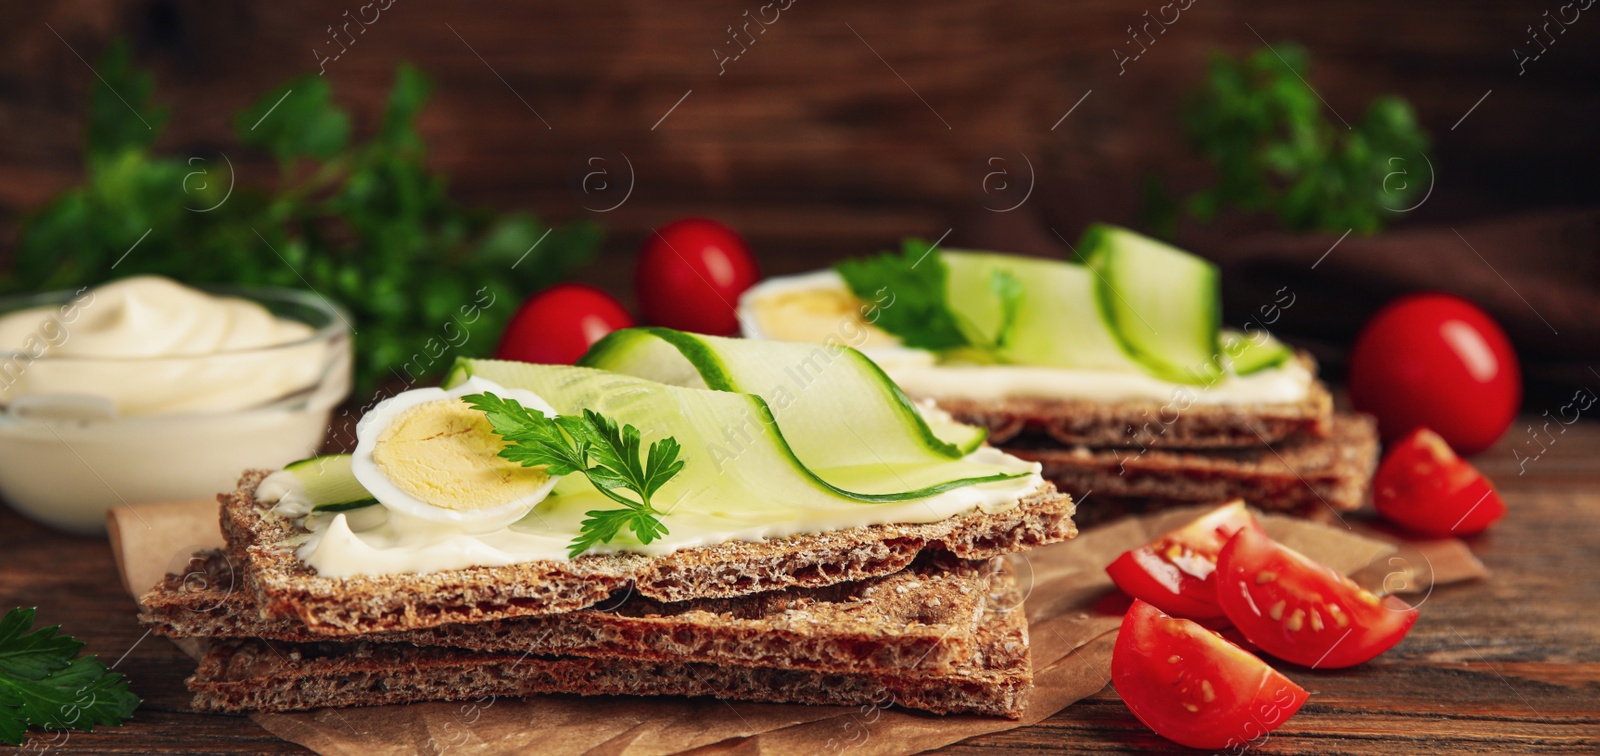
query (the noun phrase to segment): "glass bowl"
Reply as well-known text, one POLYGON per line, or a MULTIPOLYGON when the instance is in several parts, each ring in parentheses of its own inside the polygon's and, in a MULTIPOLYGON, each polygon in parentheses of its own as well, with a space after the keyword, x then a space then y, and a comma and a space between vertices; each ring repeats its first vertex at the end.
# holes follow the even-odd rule
POLYGON ((37 342, 23 341, 23 351, 0 351, 0 497, 22 514, 56 528, 80 534, 104 533, 106 511, 114 506, 203 498, 234 488, 242 470, 273 467, 314 454, 322 442, 332 409, 350 394, 351 338, 347 315, 318 295, 284 288, 214 287, 205 292, 255 301, 279 318, 301 322, 314 329, 306 338, 269 347, 178 357, 90 358, 41 355, 37 344, 65 344, 78 317, 93 307, 92 294, 68 291, 0 298, 0 315, 35 307, 61 307, 55 326, 41 325, 37 342), (67 320, 73 307, 83 310, 67 320))

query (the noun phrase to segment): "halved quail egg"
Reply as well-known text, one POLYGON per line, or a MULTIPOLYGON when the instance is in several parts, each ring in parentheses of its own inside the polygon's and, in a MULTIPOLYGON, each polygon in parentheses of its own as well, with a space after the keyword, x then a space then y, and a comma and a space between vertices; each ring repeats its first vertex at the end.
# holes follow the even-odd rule
POLYGON ((393 513, 479 532, 499 529, 521 518, 548 495, 560 476, 551 476, 544 467, 526 467, 497 455, 504 445, 485 415, 460 399, 465 395, 488 392, 553 418, 557 413, 547 402, 531 391, 508 388, 475 376, 452 389, 426 388, 406 391, 380 403, 363 417, 356 428, 358 444, 352 456, 351 470, 363 487, 393 513))

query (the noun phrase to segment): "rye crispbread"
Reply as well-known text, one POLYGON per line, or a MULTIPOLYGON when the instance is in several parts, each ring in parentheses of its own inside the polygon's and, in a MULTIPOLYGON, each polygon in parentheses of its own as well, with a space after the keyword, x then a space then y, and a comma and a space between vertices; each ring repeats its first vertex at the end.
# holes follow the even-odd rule
MULTIPOLYGON (((1010 565, 1003 559, 969 562, 942 555, 925 555, 910 567, 889 576, 813 589, 788 589, 746 597, 665 603, 625 593, 605 602, 603 609, 585 609, 562 614, 363 635, 358 640, 372 643, 454 647, 469 650, 746 665, 834 671, 940 670, 967 659, 974 651, 977 629, 990 602, 1020 602, 1010 565)), ((258 638, 296 643, 316 643, 329 640, 291 619, 264 619, 224 553, 211 551, 197 553, 187 574, 171 574, 140 599, 141 621, 163 636, 223 639, 258 638)))
POLYGON ((1349 512, 1362 506, 1378 455, 1377 423, 1368 415, 1335 414, 1328 437, 1300 434, 1280 442, 1248 449, 1196 451, 1103 449, 1006 448, 1010 454, 1043 463, 1045 477, 1083 502, 1077 520, 1099 522, 1124 511, 1117 505, 1124 500, 1137 500, 1147 505, 1155 503, 1181 504, 1219 502, 1240 498, 1264 511, 1307 512, 1320 508, 1349 512))
POLYGON ((812 588, 891 574, 907 567, 923 549, 948 552, 961 559, 985 559, 1073 538, 1072 501, 1047 483, 1010 509, 994 513, 970 513, 927 524, 887 524, 753 542, 730 541, 712 546, 683 549, 661 557, 626 554, 591 555, 568 561, 537 561, 498 567, 478 567, 430 573, 322 578, 297 557, 289 543, 306 532, 292 521, 266 513, 252 493, 267 471, 246 472, 237 491, 220 495, 222 530, 264 617, 296 617, 313 632, 334 637, 566 612, 596 605, 626 587, 646 598, 669 602, 742 596, 793 587, 812 588))
POLYGON ((592 657, 567 657, 505 652, 475 652, 449 648, 360 642, 278 643, 256 639, 218 642, 206 652, 195 675, 187 680, 197 711, 292 711, 334 706, 360 706, 539 694, 712 696, 723 699, 826 705, 895 705, 939 713, 975 713, 1016 718, 1021 716, 1033 683, 1025 614, 1019 600, 1014 605, 991 602, 976 630, 975 652, 959 665, 935 671, 916 665, 878 672, 802 670, 758 666, 592 657))
MULTIPOLYGON (((1016 397, 993 400, 935 398, 935 404, 959 420, 987 428, 991 445, 1004 446, 1013 443, 1100 448, 1220 449, 1252 447, 1278 442, 1296 434, 1319 436, 1331 433, 1332 398, 1325 386, 1314 378, 1305 399, 1290 403, 1201 404, 1179 398, 1106 402, 1035 397, 1016 397)), ((1316 376, 1316 365, 1310 356, 1301 354, 1300 361, 1316 376)))

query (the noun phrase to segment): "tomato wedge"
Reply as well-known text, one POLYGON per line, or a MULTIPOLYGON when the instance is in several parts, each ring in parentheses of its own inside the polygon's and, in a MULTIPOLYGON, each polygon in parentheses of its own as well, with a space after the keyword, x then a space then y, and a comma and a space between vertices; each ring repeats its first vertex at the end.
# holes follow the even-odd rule
POLYGON ((1409 631, 1419 615, 1416 609, 1393 597, 1382 599, 1356 585, 1353 581, 1258 532, 1246 529, 1235 535, 1222 550, 1216 572, 1218 601, 1229 619, 1249 641, 1275 657, 1311 668, 1342 668, 1365 662, 1397 644, 1409 631))
POLYGON ((1374 479, 1373 495, 1375 508, 1387 518, 1419 534, 1436 537, 1463 536, 1482 532, 1506 514, 1506 505, 1490 481, 1469 463, 1459 458, 1441 436, 1424 426, 1412 432, 1389 451, 1374 479))
POLYGON ((1198 620, 1223 618, 1224 613, 1216 601, 1215 582, 1212 577, 1220 550, 1241 528, 1263 532, 1241 499, 1224 505, 1146 545, 1124 553, 1106 569, 1115 584, 1128 595, 1146 601, 1169 615, 1198 620))
POLYGON ((1113 652, 1111 671, 1113 685, 1134 715, 1158 734, 1185 746, 1207 749, 1241 749, 1270 732, 1296 713, 1309 696, 1306 691, 1259 659, 1191 620, 1167 616, 1148 603, 1136 599, 1124 618, 1113 652))

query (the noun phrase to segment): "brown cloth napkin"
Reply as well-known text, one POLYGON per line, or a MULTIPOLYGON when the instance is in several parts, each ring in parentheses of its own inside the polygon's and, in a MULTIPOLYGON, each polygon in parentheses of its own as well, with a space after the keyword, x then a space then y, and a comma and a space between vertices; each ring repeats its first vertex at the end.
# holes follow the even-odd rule
MULTIPOLYGON (((980 735, 1033 724, 1102 689, 1109 680, 1110 653, 1127 601, 1116 592, 1102 568, 1123 552, 1177 526, 1206 508, 1198 507, 1121 520, 1087 531, 1072 541, 1013 556, 1029 596, 1026 600, 1036 681, 1031 705, 1021 721, 971 716, 938 716, 883 707, 831 707, 728 702, 711 699, 555 696, 320 710, 293 714, 252 714, 252 720, 276 735, 324 754, 411 754, 415 753, 670 754, 694 749, 745 754, 849 753, 861 755, 918 753, 980 735)), ((1327 525, 1267 514, 1261 520, 1271 536, 1341 571, 1393 592, 1424 593, 1437 585, 1485 576, 1483 567, 1459 540, 1412 543, 1397 549, 1392 539, 1341 525, 1327 525)), ((182 502, 115 509, 108 516, 110 538, 125 585, 137 597, 169 571, 183 572, 192 551, 222 545, 215 502, 182 502)))

